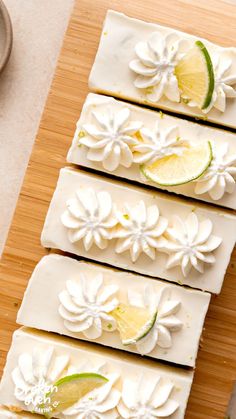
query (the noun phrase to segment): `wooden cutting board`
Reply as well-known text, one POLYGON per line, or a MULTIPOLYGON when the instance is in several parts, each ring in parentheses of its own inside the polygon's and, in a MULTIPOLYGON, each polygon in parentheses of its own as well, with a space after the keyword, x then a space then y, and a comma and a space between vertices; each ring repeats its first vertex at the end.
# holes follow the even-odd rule
MULTIPOLYGON (((52 85, 41 121, 35 144, 17 206, 0 267, 0 373, 3 368, 13 332, 17 327, 15 323, 16 314, 19 307, 29 278, 35 265, 47 251, 40 246, 40 235, 45 217, 57 180, 59 169, 66 164, 65 157, 73 136, 76 121, 79 116, 82 105, 88 91, 87 80, 98 44, 103 20, 107 9, 111 8, 134 17, 170 26, 210 40, 225 46, 235 45, 236 35, 236 7, 218 0, 119 0, 77 0, 68 28, 52 85)), ((236 372, 236 252, 229 265, 222 293, 219 297, 213 297, 206 321, 202 345, 199 354, 195 378, 186 415, 186 419, 224 419, 236 372)), ((18 112, 25 112, 20 108, 18 112)))

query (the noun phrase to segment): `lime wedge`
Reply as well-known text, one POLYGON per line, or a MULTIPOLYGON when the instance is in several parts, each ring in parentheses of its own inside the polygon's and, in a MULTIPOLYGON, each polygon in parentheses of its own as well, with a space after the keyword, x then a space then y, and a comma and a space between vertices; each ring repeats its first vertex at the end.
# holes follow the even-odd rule
POLYGON ((196 41, 194 46, 180 61, 175 68, 175 74, 177 78, 179 88, 183 94, 193 101, 202 109, 204 109, 208 107, 211 101, 214 89, 214 72, 212 62, 209 54, 204 44, 200 41, 196 41))
POLYGON ((146 178, 162 186, 176 186, 190 182, 200 177, 207 169, 211 163, 213 157, 212 152, 212 147, 210 142, 205 142, 199 146, 186 148, 182 155, 173 155, 164 157, 149 165, 145 164, 141 165, 140 169, 146 178))
POLYGON ((117 325, 121 338, 123 345, 127 345, 134 344, 141 339, 147 335, 153 327, 156 320, 157 312, 151 314, 148 309, 131 306, 123 304, 120 304, 117 308, 110 313, 117 321, 117 325))
POLYGON ((67 376, 57 381, 53 386, 52 390, 46 395, 47 403, 42 406, 41 407, 45 413, 44 413, 47 418, 51 418, 57 414, 62 412, 68 408, 72 406, 88 393, 97 388, 105 384, 109 380, 101 375, 93 373, 82 373, 80 374, 75 374, 67 376))

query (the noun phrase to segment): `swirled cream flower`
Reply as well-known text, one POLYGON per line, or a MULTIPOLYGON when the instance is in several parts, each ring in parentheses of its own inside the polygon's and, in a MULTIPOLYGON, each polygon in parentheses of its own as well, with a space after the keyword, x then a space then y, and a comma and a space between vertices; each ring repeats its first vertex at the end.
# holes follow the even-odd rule
POLYGON ((219 247, 223 239, 212 234, 213 226, 211 219, 204 219, 203 221, 199 221, 197 215, 193 212, 191 212, 184 221, 178 216, 173 216, 173 220, 172 227, 168 228, 165 234, 166 238, 161 238, 159 242, 159 248, 169 254, 169 258, 167 262, 167 269, 180 265, 184 276, 186 277, 189 273, 193 266, 198 272, 203 273, 204 271, 204 263, 211 264, 215 264, 215 256, 211 253, 219 247))
POLYGON ((141 253, 143 252, 152 259, 155 260, 155 253, 157 246, 157 239, 163 234, 167 227, 168 221, 164 217, 160 216, 158 207, 154 205, 147 207, 142 200, 138 204, 131 208, 128 204, 125 204, 125 213, 121 211, 116 211, 117 218, 120 224, 117 228, 113 236, 118 238, 116 249, 117 254, 129 250, 130 252, 132 263, 136 261, 141 253))
POLYGON ((54 383, 60 378, 65 375, 65 370, 69 362, 69 357, 66 355, 58 356, 56 355, 53 347, 35 347, 31 353, 26 352, 21 354, 18 359, 18 366, 12 371, 12 377, 15 387, 14 395, 17 400, 24 402, 24 403, 30 411, 34 410, 42 401, 47 393, 51 390, 54 383))
POLYGON ((121 110, 115 111, 108 110, 101 112, 92 112, 95 121, 94 124, 84 124, 81 128, 85 131, 86 135, 79 140, 80 143, 88 147, 87 158, 92 161, 97 161, 102 162, 103 166, 106 170, 113 171, 117 169, 121 165, 125 167, 130 167, 133 161, 133 156, 130 147, 134 145, 137 141, 133 135, 142 127, 142 122, 136 121, 130 121, 130 117, 131 111, 127 108, 122 108, 121 110))
POLYGON ((214 146, 213 153, 213 159, 210 166, 207 170, 196 182, 195 193, 200 195, 208 192, 210 196, 213 200, 218 200, 222 198, 225 193, 233 193, 235 189, 236 167, 236 155, 228 155, 228 143, 222 143, 214 146))
POLYGON ((117 406, 120 400, 121 395, 119 390, 117 390, 114 386, 120 375, 116 373, 108 373, 106 364, 104 364, 98 368, 91 368, 91 363, 87 362, 82 366, 78 369, 74 368, 70 369, 70 374, 80 373, 89 371, 100 374, 104 376, 108 379, 108 382, 102 386, 92 391, 86 395, 71 407, 67 409, 63 412, 63 418, 82 419, 116 419, 120 417, 117 410, 117 406))
POLYGON ((160 129, 158 121, 153 131, 147 128, 143 128, 139 131, 144 142, 140 142, 133 147, 134 157, 134 162, 140 164, 147 163, 151 164, 160 159, 166 156, 174 155, 181 155, 185 149, 187 144, 186 141, 180 139, 178 127, 174 126, 166 129, 160 129))
POLYGON ((148 377, 140 376, 138 380, 130 379, 124 379, 122 391, 122 399, 118 406, 118 410, 122 418, 129 419, 144 419, 169 418, 179 407, 179 403, 172 398, 171 395, 174 389, 174 384, 168 380, 165 380, 158 376, 154 379, 146 379, 148 377))
POLYGON ((107 314, 116 308, 119 302, 113 295, 118 291, 118 286, 114 285, 104 285, 103 275, 100 274, 93 278, 86 278, 82 272, 78 281, 68 280, 66 283, 66 290, 63 290, 59 295, 59 299, 61 303, 59 309, 59 313, 64 320, 65 327, 70 331, 77 333, 81 332, 89 339, 95 339, 101 336, 103 331, 114 331, 116 328, 116 323, 113 317, 107 314))
POLYGON ((171 288, 167 286, 158 295, 152 287, 145 287, 144 293, 138 293, 132 290, 128 294, 129 303, 136 306, 148 308, 152 312, 158 311, 156 321, 153 327, 147 335, 136 343, 137 350, 143 355, 151 353, 157 345, 162 348, 170 348, 172 345, 172 333, 179 331, 182 328, 183 324, 176 315, 179 311, 181 307, 181 302, 178 300, 174 300, 171 296, 171 288))
POLYGON ((109 193, 105 191, 97 192, 94 189, 91 188, 87 189, 77 189, 75 198, 73 198, 67 201, 67 210, 62 214, 61 219, 62 223, 68 230, 68 236, 70 241, 74 243, 82 239, 85 249, 88 251, 94 243, 101 249, 107 248, 108 240, 112 239, 111 234, 112 228, 117 224, 117 220, 113 214, 113 206, 111 197, 109 193))
POLYGON ((179 102, 180 100, 180 93, 176 76, 175 75, 175 67, 179 59, 181 59, 186 49, 186 41, 180 39, 173 33, 166 35, 154 31, 146 42, 140 42, 135 46, 135 51, 138 58, 131 61, 129 65, 130 69, 138 75, 134 82, 135 87, 142 89, 147 89, 147 98, 153 102, 157 102, 164 94, 170 101, 179 102))

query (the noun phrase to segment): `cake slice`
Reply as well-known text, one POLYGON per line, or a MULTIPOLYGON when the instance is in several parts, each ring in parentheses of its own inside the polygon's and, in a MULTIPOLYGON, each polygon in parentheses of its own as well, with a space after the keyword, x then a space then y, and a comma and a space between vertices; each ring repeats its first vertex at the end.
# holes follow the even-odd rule
POLYGON ((82 171, 65 168, 60 173, 58 184, 49 208, 42 233, 41 239, 44 246, 50 248, 57 248, 84 257, 147 275, 161 278, 174 282, 183 283, 192 287, 216 293, 220 292, 224 277, 235 241, 236 217, 227 212, 202 205, 196 205, 174 197, 167 196, 161 192, 149 191, 117 181, 105 179, 82 171))
POLYGON ((78 165, 113 174, 116 176, 156 187, 197 199, 236 209, 236 136, 225 131, 214 129, 161 113, 153 111, 116 100, 114 98, 90 93, 85 102, 77 125, 72 144, 67 157, 67 161, 78 165))
POLYGON ((215 123, 235 128, 236 99, 236 47, 223 48, 208 41, 174 29, 135 19, 111 10, 107 14, 102 31, 101 39, 89 80, 89 85, 92 90, 154 107, 209 120, 215 123))
POLYGON ((195 366, 199 343, 210 299, 210 294, 170 284, 165 282, 144 277, 85 262, 79 262, 73 259, 55 254, 52 254, 43 258, 36 267, 29 282, 21 307, 18 313, 17 322, 22 325, 94 342, 119 349, 137 353, 183 365, 195 366))
POLYGON ((168 417, 172 415, 176 419, 183 419, 184 417, 193 377, 193 372, 181 368, 171 367, 130 355, 123 354, 103 348, 83 342, 77 342, 71 339, 23 328, 15 332, 11 348, 8 354, 7 361, 0 387, 0 401, 3 405, 28 411, 37 411, 49 417, 68 419, 81 416, 87 419, 91 415, 109 419, 124 418, 143 415, 151 410, 155 417, 168 417))

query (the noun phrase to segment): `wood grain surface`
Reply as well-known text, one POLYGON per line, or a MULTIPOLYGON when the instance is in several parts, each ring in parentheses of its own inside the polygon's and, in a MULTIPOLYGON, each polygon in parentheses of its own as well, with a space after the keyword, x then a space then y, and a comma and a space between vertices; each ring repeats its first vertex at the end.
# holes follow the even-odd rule
MULTIPOLYGON (((15 320, 28 280, 35 265, 47 251, 40 246, 40 235, 45 217, 57 180, 59 169, 66 164, 65 157, 73 136, 75 125, 88 90, 87 82, 89 73, 97 48, 103 20, 107 9, 111 8, 142 19, 170 26, 208 39, 225 46, 235 45, 236 33, 235 17, 236 11, 235 6, 215 0, 165 0, 92 0, 78 0, 75 5, 59 59, 53 83, 49 94, 30 161, 0 266, 0 374, 3 368, 13 332, 17 327, 15 320)), ((219 297, 213 297, 206 321, 202 346, 199 353, 195 378, 186 415, 186 419, 223 419, 236 375, 236 257, 235 252, 228 269, 222 293, 219 297)), ((19 109, 23 114, 25 109, 19 109)))

